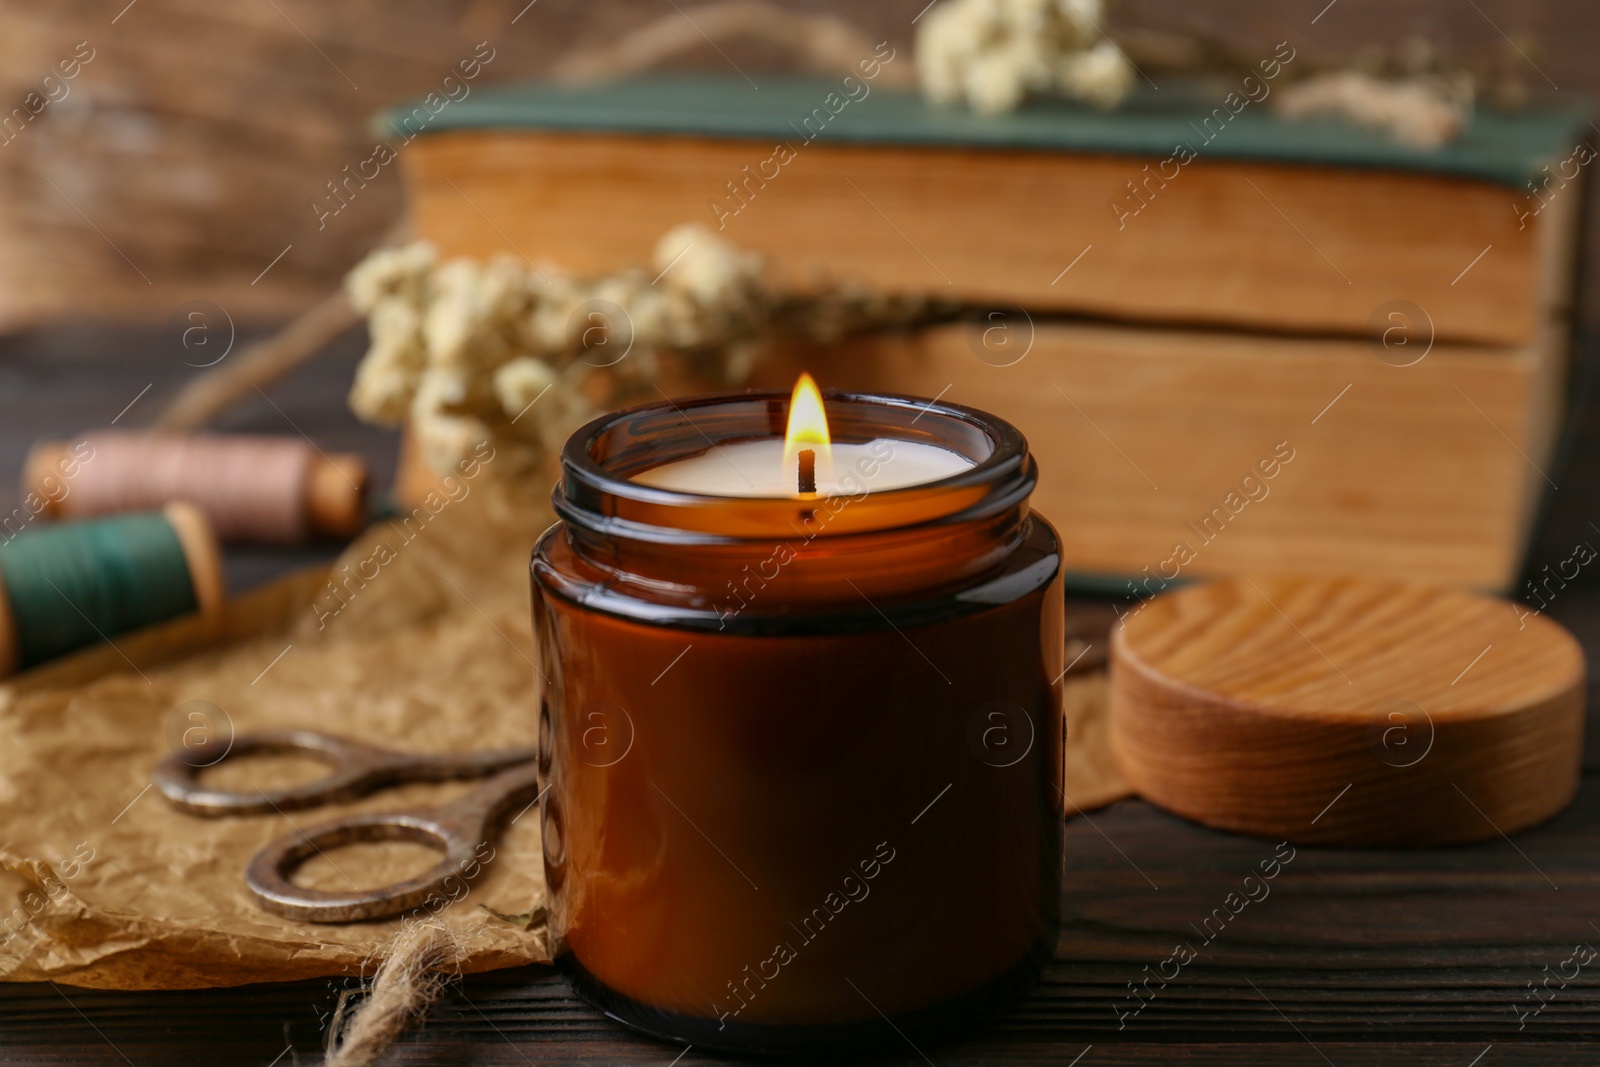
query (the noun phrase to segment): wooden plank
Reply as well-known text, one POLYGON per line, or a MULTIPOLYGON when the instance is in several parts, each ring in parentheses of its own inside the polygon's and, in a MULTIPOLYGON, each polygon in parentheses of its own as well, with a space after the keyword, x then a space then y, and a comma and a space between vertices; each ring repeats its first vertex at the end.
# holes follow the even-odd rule
MULTIPOLYGON (((1146 1067, 1155 1063, 1185 1067, 1235 1067, 1243 1063, 1283 1064, 1287 1067, 1320 1067, 1330 1061, 1342 1067, 1387 1067, 1400 1061, 1411 1067, 1468 1067, 1487 1045, 1444 1038, 1424 1044, 1317 1042, 1316 1047, 1294 1037, 1291 1027, 1283 1025, 1284 1038, 1266 1041, 1219 1040, 1196 1044, 1177 1044, 1163 1041, 1106 1043, 1074 1042, 1061 1045, 1033 1042, 994 1047, 978 1042, 929 1049, 939 1067, 978 1067, 989 1064, 1048 1064, 1065 1067, 1092 1044, 1092 1053, 1081 1061, 1083 1067, 1146 1067)), ((456 1067, 469 1062, 477 1067, 557 1067, 611 1062, 669 1067, 677 1061, 685 1066, 737 1060, 698 1058, 698 1049, 680 1062, 678 1047, 640 1043, 552 1047, 541 1041, 499 1041, 491 1032, 482 1044, 403 1042, 380 1061, 387 1067, 456 1067)), ((267 1063, 273 1054, 286 1049, 225 1043, 181 1052, 167 1046, 120 1046, 128 1061, 143 1067, 188 1067, 199 1060, 182 1058, 203 1053, 205 1062, 240 1064, 267 1063)), ((1511 1045, 1494 1044, 1493 1064, 1509 1067, 1590 1067, 1593 1051, 1583 1046, 1547 1043, 1511 1045)), ((126 1061, 102 1044, 105 1059, 85 1057, 85 1052, 46 1045, 18 1049, 27 1063, 48 1067, 102 1063, 123 1065, 126 1061)), ((869 1058, 860 1062, 917 1067, 927 1062, 909 1048, 902 1054, 869 1058)), ((296 1047, 302 1057, 319 1055, 320 1050, 296 1047)), ((295 1063, 285 1054, 283 1064, 295 1063)))
MULTIPOLYGON (((1588 975, 1561 991, 1524 1028, 1512 1006, 1580 941, 1596 940, 1585 919, 1600 906, 1594 827, 1600 819, 1600 780, 1591 775, 1575 807, 1512 845, 1502 840, 1463 849, 1411 851, 1300 849, 1284 865, 1269 895, 1245 908, 1205 945, 1188 924, 1207 916, 1274 848, 1273 843, 1205 830, 1133 800, 1068 826, 1065 926, 1056 961, 1031 997, 987 1028, 980 1040, 935 1046, 936 1062, 1066 1060, 1086 1043, 1124 1048, 1119 1042, 1271 1042, 1284 1040, 1287 1018, 1310 1040, 1367 1049, 1396 1042, 1449 1041, 1469 1032, 1485 1043, 1579 1041, 1600 1037, 1600 984, 1588 975), (1195 944, 1200 954, 1137 1015, 1127 1019, 1129 986, 1159 965, 1179 938, 1195 944)), ((34 1046, 86 1031, 85 1017, 116 1047, 169 1055, 249 1038, 257 1056, 277 1054, 290 1040, 307 1049, 344 980, 209 991, 123 994, 32 985, 0 987, 8 1044, 34 1046)), ((427 1063, 472 1044, 485 1063, 514 1043, 541 1062, 648 1061, 673 1050, 625 1033, 575 999, 549 969, 526 968, 473 977, 444 1003, 398 1061, 427 1063)))

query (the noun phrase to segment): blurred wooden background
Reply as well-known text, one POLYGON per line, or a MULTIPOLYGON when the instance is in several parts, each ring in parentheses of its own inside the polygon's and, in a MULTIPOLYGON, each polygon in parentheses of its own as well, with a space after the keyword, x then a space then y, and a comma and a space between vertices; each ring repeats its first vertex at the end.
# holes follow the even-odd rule
MULTIPOLYGON (((399 168, 387 165, 339 215, 319 221, 315 203, 331 205, 325 185, 373 154, 369 117, 387 105, 437 89, 452 67, 486 40, 495 54, 472 87, 540 77, 572 49, 592 47, 677 7, 692 14, 697 0, 447 0, 348 0, 338 5, 302 0, 132 0, 63 0, 46 5, 0 4, 0 119, 10 114, 83 41, 95 56, 30 123, 0 133, 0 333, 76 316, 161 323, 185 300, 215 299, 241 324, 266 324, 303 308, 328 291, 401 214, 399 168)), ((1107 30, 1194 34, 1251 56, 1288 38, 1310 66, 1346 63, 1376 51, 1395 53, 1421 38, 1441 56, 1479 69, 1511 72, 1533 90, 1594 94, 1600 81, 1592 50, 1600 41, 1600 9, 1586 0, 1267 0, 1122 0, 1113 3, 1107 30)), ((843 16, 869 36, 908 51, 924 0, 789 0, 785 8, 843 16)), ((708 45, 684 56, 681 65, 710 69, 772 70, 792 66, 793 59, 762 46, 729 42, 721 52, 708 45)), ((1596 323, 1600 289, 1591 270, 1582 302, 1586 323, 1596 323)), ((1586 241, 1592 250, 1600 234, 1591 217, 1586 241)))

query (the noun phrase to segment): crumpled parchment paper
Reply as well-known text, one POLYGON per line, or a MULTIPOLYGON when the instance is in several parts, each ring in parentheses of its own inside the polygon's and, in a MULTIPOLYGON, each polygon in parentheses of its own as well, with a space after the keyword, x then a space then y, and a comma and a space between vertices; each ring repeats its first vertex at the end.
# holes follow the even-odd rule
MULTIPOLYGON (((214 731, 307 728, 342 734, 391 748, 435 752, 535 744, 537 707, 528 603, 527 552, 550 515, 518 513, 462 481, 469 491, 457 501, 438 495, 425 521, 379 522, 326 575, 288 580, 231 605, 221 634, 204 634, 190 621, 131 636, 0 685, 0 980, 60 980, 74 985, 144 989, 232 985, 369 971, 400 927, 399 919, 340 925, 295 922, 260 909, 244 885, 243 870, 254 851, 285 832, 355 811, 391 810, 443 802, 474 788, 473 782, 411 785, 340 805, 268 815, 211 819, 181 813, 150 786, 152 769, 165 755, 214 731), (224 643, 175 660, 174 650, 219 636, 224 643)), ((506 826, 494 841, 495 857, 465 895, 437 910, 464 948, 463 972, 549 960, 538 912, 544 892, 536 817, 506 826)), ((297 881, 322 888, 383 885, 425 870, 438 856, 420 845, 389 843, 343 847, 304 865, 297 881)), ((204 779, 229 789, 269 788, 312 777, 318 765, 286 757, 218 764, 204 779)))
MULTIPOLYGON (((176 811, 150 784, 152 768, 165 756, 216 732, 310 727, 394 748, 434 752, 535 744, 537 704, 528 600, 527 552, 551 516, 518 508, 463 481, 469 492, 454 501, 437 495, 425 521, 379 522, 346 552, 330 573, 290 578, 233 602, 220 625, 206 631, 191 619, 121 639, 0 684, 0 980, 53 980, 81 986, 127 989, 188 988, 370 973, 401 926, 398 919, 339 925, 296 922, 260 909, 243 882, 251 854, 277 835, 348 813, 442 803, 474 787, 472 782, 408 785, 344 804, 270 815, 209 819, 176 811)), ((465 895, 432 911, 457 935, 463 973, 550 960, 541 911, 545 893, 536 816, 505 826, 494 840, 495 857, 465 895)), ((1067 679, 1069 816, 1128 794, 1108 758, 1104 673, 1091 672, 1067 679)), ((438 858, 420 845, 388 843, 344 847, 304 864, 296 880, 319 888, 383 885, 422 872, 438 858)), ((317 765, 288 758, 251 758, 208 770, 206 780, 233 789, 271 788, 312 777, 317 765)))

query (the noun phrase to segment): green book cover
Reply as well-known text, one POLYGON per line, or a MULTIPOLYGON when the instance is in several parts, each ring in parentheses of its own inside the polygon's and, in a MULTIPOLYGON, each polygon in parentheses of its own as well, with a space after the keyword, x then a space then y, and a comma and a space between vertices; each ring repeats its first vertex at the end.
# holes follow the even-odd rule
POLYGON ((758 88, 742 78, 653 76, 588 87, 540 84, 478 89, 456 102, 438 96, 398 107, 378 117, 374 131, 390 139, 472 129, 527 129, 651 135, 694 135, 799 145, 811 141, 1116 154, 1165 158, 1184 146, 1197 157, 1408 170, 1453 175, 1522 187, 1568 155, 1589 127, 1587 108, 1576 103, 1543 104, 1515 112, 1479 109, 1459 136, 1441 148, 1427 149, 1397 143, 1379 131, 1332 120, 1285 121, 1270 110, 1270 97, 1243 104, 1227 83, 1147 86, 1109 113, 1064 101, 1035 101, 1012 113, 992 117, 927 103, 918 93, 876 86, 860 79, 762 77, 758 88))

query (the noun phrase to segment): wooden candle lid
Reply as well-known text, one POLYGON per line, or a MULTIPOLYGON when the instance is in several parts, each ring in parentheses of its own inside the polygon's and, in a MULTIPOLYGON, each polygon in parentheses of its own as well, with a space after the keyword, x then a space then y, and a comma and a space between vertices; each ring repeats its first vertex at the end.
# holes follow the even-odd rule
POLYGON ((1539 823, 1565 807, 1577 789, 1583 735, 1585 662, 1577 641, 1559 625, 1509 602, 1452 590, 1360 578, 1237 578, 1182 589, 1149 602, 1114 630, 1111 645, 1112 749, 1122 773, 1140 795, 1163 808, 1214 827, 1297 842, 1357 845, 1446 844, 1491 838, 1539 823))

